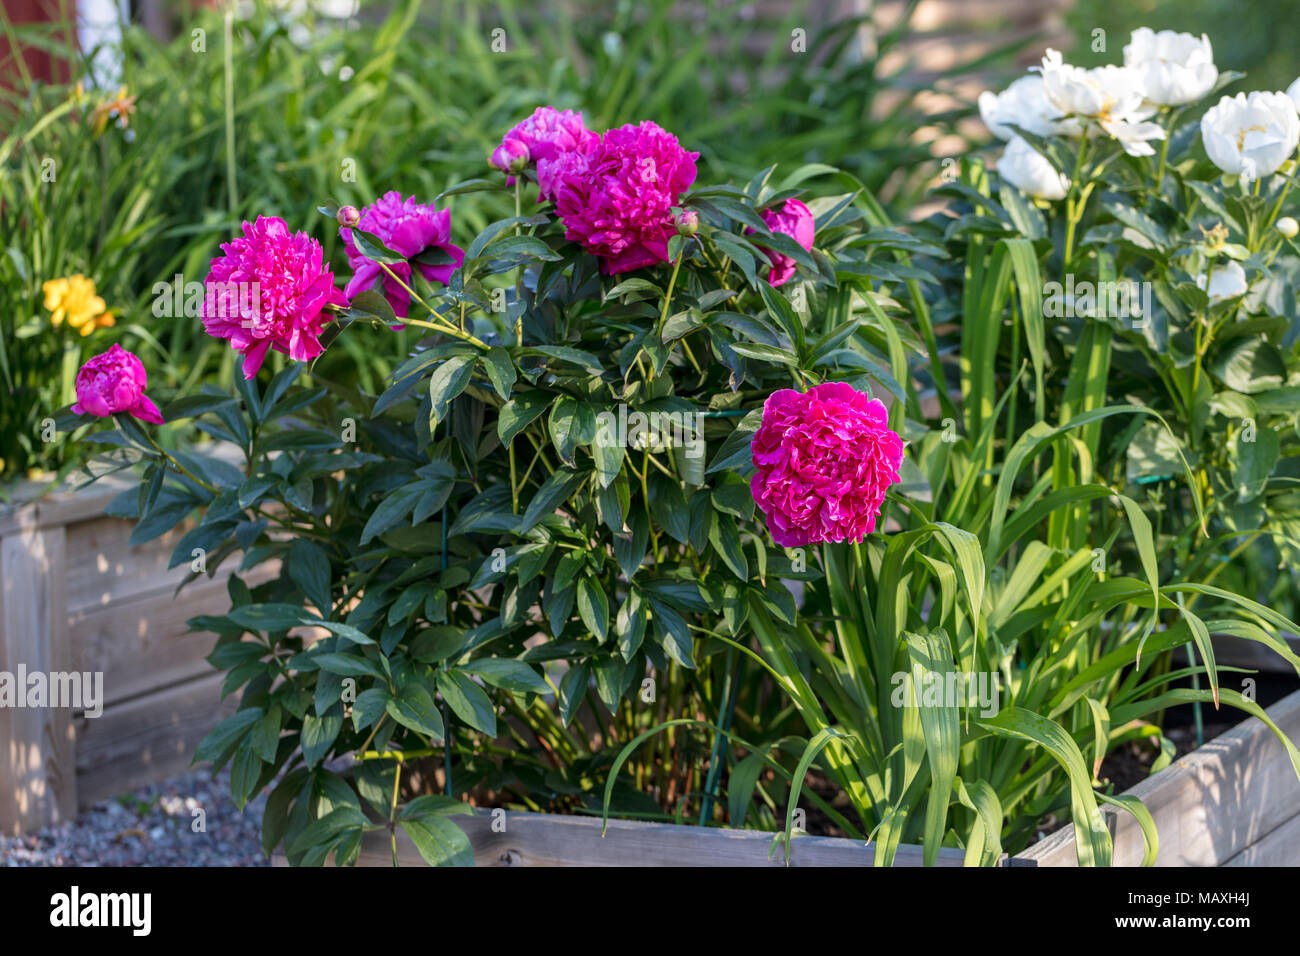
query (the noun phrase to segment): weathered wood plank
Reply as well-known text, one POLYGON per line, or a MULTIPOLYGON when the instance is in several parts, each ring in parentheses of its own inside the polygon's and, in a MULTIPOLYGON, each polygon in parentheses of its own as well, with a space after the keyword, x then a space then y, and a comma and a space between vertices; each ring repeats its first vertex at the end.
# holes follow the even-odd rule
MULTIPOLYGON (((71 670, 67 624, 64 567, 65 537, 62 527, 45 530, 23 529, 0 538, 0 671, 8 672, 16 682, 19 669, 51 675, 71 670)), ((71 710, 65 707, 12 707, 0 707, 0 832, 14 833, 64 821, 76 815, 77 795, 73 756, 74 742, 71 710)), ((25 686, 14 689, 25 696, 25 686)))
MULTIPOLYGON (((1300 784, 1285 750, 1268 727, 1252 718, 1176 761, 1173 765, 1134 786, 1127 793, 1140 798, 1153 815, 1159 838, 1158 866, 1220 866, 1300 813, 1300 784)), ((1143 844, 1139 827, 1129 814, 1105 808, 1115 842, 1114 865, 1135 866, 1141 862, 1143 844)), ((1073 826, 1066 826, 1020 854, 1019 858, 1035 860, 1042 866, 1076 866, 1073 826)), ((1300 691, 1267 709, 1271 718, 1291 740, 1300 739, 1300 691)))
POLYGON ((1273 867, 1300 867, 1300 815, 1297 815, 1272 831, 1222 864, 1224 867, 1256 866, 1273 867))
POLYGON ((237 693, 222 701, 219 696, 224 674, 216 673, 106 708, 98 719, 77 719, 76 769, 80 807, 88 807, 97 802, 185 771, 190 765, 197 744, 216 722, 234 711, 238 701, 237 693))
POLYGON ((152 541, 136 546, 129 544, 129 538, 135 526, 133 521, 102 516, 67 525, 69 613, 73 614, 150 594, 170 594, 188 573, 188 565, 168 570, 171 553, 189 527, 181 526, 152 541))
MULTIPOLYGON (((189 632, 186 622, 197 615, 224 615, 230 608, 226 574, 219 572, 216 578, 194 581, 177 595, 173 594, 175 585, 160 591, 148 591, 133 599, 120 599, 109 605, 70 613, 68 622, 75 668, 104 672, 105 701, 110 706, 171 685, 210 674, 213 670, 204 658, 213 648, 215 634, 189 632)), ((278 574, 278 563, 258 568, 244 578, 251 587, 278 574)))
MULTIPOLYGON (((514 812, 494 817, 492 811, 481 811, 476 817, 451 817, 470 836, 477 866, 630 866, 653 867, 784 866, 784 852, 779 848, 769 856, 773 833, 611 819, 606 836, 601 836, 602 821, 592 817, 514 812)), ((790 866, 872 866, 875 847, 856 840, 805 835, 794 838, 790 866)), ((389 834, 381 830, 364 837, 357 866, 392 866, 392 854, 389 834)), ((423 867, 425 861, 400 829, 397 834, 398 864, 423 867)), ((920 847, 902 846, 895 857, 897 866, 921 866, 920 847)), ((940 851, 940 866, 961 866, 965 855, 960 850, 945 848, 940 851)), ((282 854, 273 858, 274 865, 288 865, 282 854)))
MULTIPOLYGON (((44 493, 34 500, 27 500, 19 493, 19 503, 0 505, 0 535, 7 535, 18 530, 64 526, 103 517, 106 507, 121 492, 137 485, 138 479, 130 473, 112 473, 87 484, 84 472, 79 472, 63 487, 44 493)), ((203 443, 191 450, 196 454, 243 466, 243 452, 236 445, 222 442, 203 443)), ((27 487, 38 493, 43 486, 33 483, 27 487)))
POLYGON ((17 505, 0 506, 0 534, 8 535, 18 530, 62 526, 102 516, 107 505, 121 492, 136 483, 134 479, 112 474, 78 490, 61 490, 50 492, 36 500, 17 505))

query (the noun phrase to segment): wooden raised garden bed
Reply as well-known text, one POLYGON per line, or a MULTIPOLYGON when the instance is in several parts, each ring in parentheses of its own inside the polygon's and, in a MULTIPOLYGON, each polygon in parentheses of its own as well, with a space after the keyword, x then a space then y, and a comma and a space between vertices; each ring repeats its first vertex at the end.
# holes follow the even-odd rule
MULTIPOLYGON (((483 811, 476 817, 451 817, 469 835, 477 866, 648 866, 652 867, 785 866, 784 848, 773 841, 775 834, 767 832, 610 819, 604 838, 600 818, 523 812, 509 812, 494 831, 492 815, 483 811)), ((790 866, 872 866, 875 848, 853 839, 796 835, 791 845, 790 866)), ((357 866, 392 866, 394 860, 388 831, 374 831, 363 838, 357 866)), ((398 863, 402 866, 425 866, 424 859, 399 827, 397 834, 398 863)), ((894 860, 897 866, 922 866, 921 847, 899 846, 894 860)), ((940 851, 939 866, 961 866, 965 857, 962 850, 944 848, 940 851)), ((284 854, 276 853, 273 865, 288 866, 284 854)))
MULTIPOLYGON (((1300 783, 1283 746, 1262 722, 1252 717, 1127 791, 1143 800, 1155 819, 1160 842, 1156 866, 1300 865, 1300 783)), ((769 832, 612 820, 603 838, 599 818, 509 811, 494 830, 492 815, 481 810, 477 817, 450 817, 469 835, 478 866, 779 866, 785 863, 783 851, 769 832)), ((802 835, 793 840, 789 864, 804 866, 872 866, 876 847, 856 840, 802 835)), ((1010 866, 1076 866, 1073 826, 1066 826, 1003 864, 1010 866)), ((1114 841, 1114 866, 1139 866, 1144 850, 1141 832, 1130 814, 1105 810, 1114 841)), ((358 866, 392 866, 392 846, 386 830, 364 836, 358 866)), ((1300 738, 1300 691, 1268 708, 1269 717, 1292 739, 1300 738)), ((398 865, 425 865, 416 848, 399 828, 397 832, 398 865)), ((900 846, 895 859, 896 866, 921 866, 921 847, 900 846)), ((965 855, 960 849, 941 849, 939 866, 961 866, 965 855)), ((285 855, 276 853, 273 864, 287 867, 285 855)))
POLYGON ((132 482, 114 475, 75 492, 56 492, 31 503, 0 509, 0 671, 103 672, 103 715, 91 720, 70 709, 0 708, 0 833, 25 832, 72 818, 80 808, 186 770, 197 744, 216 721, 236 705, 232 696, 223 708, 219 697, 223 678, 204 659, 214 645, 211 635, 186 633, 186 620, 199 614, 224 614, 229 608, 226 578, 235 561, 224 564, 214 578, 197 581, 175 594, 189 567, 167 568, 183 527, 136 548, 127 543, 135 522, 105 516, 105 507, 132 482))
MULTIPOLYGON (((1200 747, 1126 792, 1142 799, 1154 818, 1160 842, 1156 866, 1300 866, 1300 784, 1286 751, 1271 730, 1258 719, 1252 718, 1200 747)), ((1114 841, 1114 866, 1138 866, 1143 858, 1143 839, 1133 816, 1104 808, 1114 841)), ((1019 856, 1042 866, 1076 866, 1073 825, 1057 830, 1019 856)), ((1300 692, 1295 692, 1267 709, 1268 715, 1291 740, 1300 739, 1300 692)))
MULTIPOLYGON (((213 644, 208 635, 186 633, 185 621, 195 615, 224 613, 229 607, 225 569, 174 594, 188 568, 166 568, 183 528, 136 548, 127 543, 134 523, 105 516, 105 508, 130 482, 109 477, 79 492, 58 492, 26 505, 0 509, 0 670, 103 672, 103 716, 93 719, 68 709, 0 708, 0 832, 17 833, 64 821, 98 801, 186 770, 198 741, 235 703, 219 701, 222 678, 203 660, 213 644)), ((1158 866, 1300 865, 1300 786, 1285 750, 1262 722, 1252 718, 1127 791, 1142 798, 1154 816, 1160 839, 1158 866)), ((479 865, 782 865, 784 854, 770 851, 773 834, 613 820, 602 839, 599 819, 511 812, 505 832, 493 832, 490 817, 457 818, 470 835, 479 865)), ((875 849, 848 839, 802 836, 793 842, 791 862, 797 865, 871 865, 875 849)), ((1075 865, 1073 829, 1067 825, 1011 862, 1047 866, 1075 865)), ((1106 808, 1115 841, 1114 864, 1137 865, 1142 858, 1142 836, 1131 815, 1106 808)), ((1273 705, 1268 714, 1291 739, 1300 739, 1300 692, 1273 705)), ((361 865, 391 865, 391 848, 385 832, 363 842, 361 865)), ((399 834, 399 863, 423 864, 414 847, 399 834)), ((920 849, 902 847, 896 865, 920 865, 920 849)), ((943 850, 940 865, 961 865, 962 851, 943 850)))

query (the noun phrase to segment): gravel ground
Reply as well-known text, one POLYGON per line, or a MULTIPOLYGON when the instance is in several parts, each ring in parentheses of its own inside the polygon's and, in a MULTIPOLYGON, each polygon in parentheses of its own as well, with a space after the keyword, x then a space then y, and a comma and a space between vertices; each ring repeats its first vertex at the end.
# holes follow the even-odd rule
POLYGON ((208 770, 198 770, 95 805, 75 820, 20 837, 0 836, 0 866, 190 866, 194 867, 269 866, 260 845, 260 828, 265 796, 251 802, 241 815, 230 798, 228 773, 214 775, 208 770), (201 818, 204 831, 195 833, 194 826, 201 818))

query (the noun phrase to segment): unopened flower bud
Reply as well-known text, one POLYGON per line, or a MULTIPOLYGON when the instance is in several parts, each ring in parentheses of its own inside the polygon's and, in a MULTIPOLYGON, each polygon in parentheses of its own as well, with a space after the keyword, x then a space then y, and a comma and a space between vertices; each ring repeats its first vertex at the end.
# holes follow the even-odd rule
POLYGON ((489 161, 494 167, 507 174, 518 174, 527 166, 530 160, 528 145, 519 139, 507 138, 502 143, 491 155, 489 161))
POLYGON ((1295 218, 1287 216, 1280 219, 1276 222, 1275 227, 1284 237, 1289 239, 1295 238, 1300 231, 1300 225, 1295 218))
POLYGON ((684 236, 693 236, 698 232, 699 224, 699 217, 696 211, 687 209, 681 212, 675 218, 675 226, 678 234, 684 236))
POLYGON ((1223 249, 1230 235, 1229 230, 1220 222, 1207 231, 1204 227, 1200 227, 1203 234, 1203 240, 1202 244, 1206 252, 1218 254, 1223 249))
POLYGON ((354 227, 358 225, 360 220, 360 213, 356 207, 349 205, 340 208, 337 213, 337 219, 340 225, 346 227, 354 227))

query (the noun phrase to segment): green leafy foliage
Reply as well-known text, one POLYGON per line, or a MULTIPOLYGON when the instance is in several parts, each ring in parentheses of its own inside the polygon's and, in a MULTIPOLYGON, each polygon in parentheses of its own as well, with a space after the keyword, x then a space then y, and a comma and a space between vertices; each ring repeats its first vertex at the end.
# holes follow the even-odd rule
MULTIPOLYGON (((355 23, 258 1, 233 22, 234 68, 225 75, 221 10, 171 5, 173 40, 165 44, 135 25, 122 36, 121 79, 136 102, 128 132, 111 122, 97 135, 93 112, 108 94, 32 83, 21 64, 0 94, 5 133, 0 142, 0 474, 9 480, 35 466, 56 472, 78 464, 81 434, 60 424, 52 441, 41 424, 73 401, 75 372, 88 357, 119 341, 145 360, 154 394, 193 400, 200 381, 231 388, 236 371, 228 350, 202 333, 195 295, 216 245, 258 214, 284 216, 292 230, 312 229, 336 271, 344 267, 337 229, 321 230, 315 209, 366 204, 390 187, 432 202, 456 199, 457 242, 477 234, 494 247, 478 277, 541 257, 533 237, 512 235, 511 199, 499 176, 485 176, 481 165, 506 130, 544 102, 583 111, 592 129, 655 118, 702 152, 711 179, 745 178, 774 162, 836 164, 906 203, 921 190, 928 151, 919 86, 885 65, 906 35, 907 17, 876 34, 870 60, 862 60, 859 18, 812 24, 800 11, 759 11, 739 28, 730 6, 713 2, 689 13, 668 0, 593 9, 505 0, 480 11, 474 4, 433 5, 403 0, 355 23), (42 298, 42 282, 76 273, 92 278, 117 323, 84 339, 66 325, 54 330, 42 298), (495 28, 504 29, 509 52, 498 50, 495 28), (803 52, 790 55, 796 27, 803 52)), ((322 362, 321 371, 373 393, 421 337, 409 328, 377 342, 346 335, 322 362)), ((7 25, 13 41, 80 63, 75 30, 55 23, 7 25)), ((393 321, 383 301, 359 297, 353 307, 380 322, 393 321)), ((727 240, 749 274, 762 262, 744 239, 727 240)), ((480 295, 482 285, 467 280, 466 294, 480 295)))
MULTIPOLYGON (((240 710, 205 741, 197 758, 231 764, 238 801, 274 786, 266 837, 300 863, 351 860, 364 831, 391 824, 403 795, 419 797, 421 782, 378 795, 389 821, 368 815, 368 769, 335 770, 340 755, 359 756, 359 767, 435 765, 455 798, 486 786, 561 808, 591 805, 596 767, 607 767, 617 740, 658 719, 658 694, 672 713, 689 711, 700 683, 717 679, 717 621, 733 637, 745 635, 749 600, 784 622, 794 621, 796 600, 780 573, 791 561, 765 541, 745 480, 738 476, 763 398, 774 389, 845 377, 866 388, 894 378, 887 354, 847 336, 819 353, 805 324, 823 310, 854 327, 833 263, 866 258, 853 242, 863 218, 845 205, 862 186, 834 171, 822 179, 853 191, 808 200, 837 213, 817 237, 818 262, 800 250, 804 267, 793 283, 773 290, 761 269, 739 267, 716 237, 735 236, 777 192, 761 185, 722 204, 700 200, 705 225, 691 242, 678 244, 679 274, 639 283, 601 275, 596 260, 563 239, 563 226, 548 214, 488 224, 450 285, 423 290, 439 330, 443 306, 456 306, 457 325, 430 337, 373 394, 299 365, 183 405, 226 449, 173 455, 128 421, 122 441, 143 463, 141 488, 123 496, 143 541, 198 515, 176 555, 192 579, 232 566, 232 609, 191 623, 220 635, 210 661, 228 673, 223 692, 238 695, 240 710), (459 317, 465 289, 511 243, 505 311, 475 302, 459 317), (513 724, 565 759, 542 780, 537 755, 506 730, 513 724), (697 316, 666 339, 655 334, 663 314, 697 316), (744 353, 746 344, 764 344, 794 358, 775 363, 744 353), (606 728, 588 736, 583 722, 606 728)), ((464 848, 449 821, 402 818, 400 824, 428 861, 464 862, 464 848)), ((663 788, 657 801, 625 788, 619 797, 632 812, 671 811, 676 800, 663 788)), ((667 754, 647 754, 640 773, 664 773, 667 754)), ((672 768, 679 792, 696 770, 672 768)))

